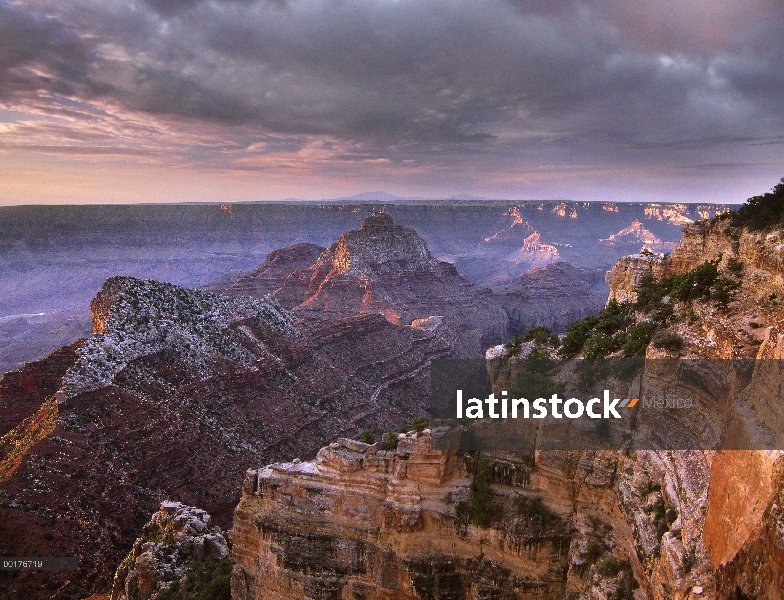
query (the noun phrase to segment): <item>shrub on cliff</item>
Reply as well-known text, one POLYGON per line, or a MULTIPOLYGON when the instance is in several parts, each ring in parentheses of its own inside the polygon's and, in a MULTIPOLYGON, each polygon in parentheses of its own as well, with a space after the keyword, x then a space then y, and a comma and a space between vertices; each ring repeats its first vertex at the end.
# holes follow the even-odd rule
POLYGON ((749 198, 746 202, 738 211, 729 213, 728 217, 732 226, 746 228, 753 231, 765 230, 784 226, 784 178, 779 182, 770 192, 749 198))
POLYGON ((516 523, 515 529, 520 530, 526 533, 540 535, 544 534, 548 528, 554 525, 561 525, 561 519, 554 513, 547 506, 539 497, 530 498, 525 496, 518 496, 514 499, 513 504, 518 516, 522 519, 522 523, 516 523))
POLYGON ((430 423, 429 418, 425 416, 420 416, 420 417, 413 419, 411 423, 411 429, 420 432, 424 430, 425 428, 429 427, 430 423))
POLYGON ((393 450, 397 448, 398 444, 398 434, 394 432, 387 432, 383 444, 383 450, 393 450))
POLYGON ((625 341, 622 336, 616 336, 634 322, 631 304, 627 302, 621 303, 613 298, 599 314, 590 316, 569 325, 566 335, 562 342, 559 354, 570 359, 584 350, 587 358, 600 358, 620 349, 625 341))
POLYGON ((462 501, 455 506, 457 519, 461 521, 470 521, 482 528, 486 529, 501 516, 502 511, 501 507, 493 503, 494 494, 492 487, 494 476, 492 465, 486 456, 480 454, 478 459, 477 470, 471 485, 468 502, 462 501))
POLYGON ((231 595, 230 580, 232 565, 230 558, 217 562, 195 562, 190 565, 189 573, 181 581, 175 582, 173 586, 160 592, 157 596, 157 600, 230 600, 231 595))
POLYGON ((674 351, 678 351, 682 349, 684 344, 684 341, 682 337, 676 333, 667 331, 660 331, 653 336, 652 343, 657 348, 674 351))
POLYGON ((520 337, 515 335, 510 341, 504 344, 504 348, 508 351, 508 355, 511 357, 517 356, 520 352, 522 348, 522 341, 520 337))
POLYGON ((545 345, 557 348, 560 344, 559 336, 549 328, 541 326, 535 326, 528 330, 524 336, 522 341, 529 342, 533 341, 537 344, 545 345))

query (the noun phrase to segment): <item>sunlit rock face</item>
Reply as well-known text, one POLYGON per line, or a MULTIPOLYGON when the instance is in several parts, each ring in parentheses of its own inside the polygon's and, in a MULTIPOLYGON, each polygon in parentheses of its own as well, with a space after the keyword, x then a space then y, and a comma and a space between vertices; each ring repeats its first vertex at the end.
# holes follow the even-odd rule
MULTIPOLYGON (((680 499, 681 512, 692 511, 691 533, 688 538, 682 526, 680 540, 668 540, 666 556, 672 565, 700 570, 710 575, 706 590, 719 598, 781 598, 784 575, 784 555, 781 551, 784 528, 779 509, 784 503, 784 465, 780 450, 737 451, 726 450, 713 453, 670 453, 658 459, 661 464, 669 466, 673 481, 690 482, 688 494, 681 485, 667 489, 680 499), (689 553, 685 565, 672 554, 679 542, 689 553)), ((669 256, 638 255, 621 259, 607 276, 611 296, 621 300, 636 300, 635 286, 646 273, 658 278, 689 271, 708 261, 716 261, 720 274, 738 276, 740 288, 726 309, 721 309, 709 302, 696 302, 676 308, 676 318, 670 327, 686 342, 680 357, 724 359, 740 358, 763 359, 759 369, 777 369, 784 345, 781 326, 784 316, 782 270, 782 235, 780 231, 762 233, 732 228, 727 221, 697 222, 685 225, 683 239, 669 256)), ((782 431, 780 410, 760 400, 776 396, 770 391, 753 387, 780 380, 781 375, 759 372, 742 399, 736 397, 738 414, 728 417, 738 428, 737 436, 761 435, 762 430, 782 431)), ((651 584, 672 584, 679 569, 671 568, 669 577, 663 564, 647 573, 651 584)), ((660 356, 660 351, 648 349, 649 358, 660 356)))
MULTIPOLYGON (((254 467, 248 472, 235 518, 235 568, 232 587, 238 598, 357 596, 372 598, 462 597, 595 598, 644 597, 658 600, 696 598, 782 598, 784 518, 784 460, 780 451, 643 450, 631 452, 537 452, 533 461, 508 453, 486 453, 493 467, 495 497, 506 513, 485 531, 461 520, 454 503, 467 499, 475 467, 474 456, 432 452, 427 433, 403 437, 396 451, 342 440, 320 451, 315 461, 254 467), (516 513, 506 503, 517 495, 538 497, 567 526, 546 531, 515 528, 516 513), (609 560, 628 561, 627 575, 608 569, 609 560), (481 578, 487 571, 498 574, 492 581, 481 578), (429 464, 424 476, 417 463, 429 464)), ((636 286, 646 273, 659 277, 687 272, 708 260, 717 260, 720 274, 739 273, 740 289, 725 310, 708 301, 677 305, 669 327, 685 340, 681 358, 770 358, 766 368, 776 368, 784 353, 780 235, 727 230, 723 222, 687 224, 683 241, 669 257, 645 253, 620 260, 608 277, 612 297, 633 301, 636 286)), ((776 396, 758 387, 776 379, 755 372, 743 389, 717 362, 714 371, 703 373, 722 394, 712 395, 686 377, 679 383, 703 409, 723 410, 722 428, 740 438, 783 428, 777 407, 759 400, 776 396)), ((496 387, 514 378, 512 362, 502 352, 496 359, 510 364, 491 373, 496 387)), ((701 409, 679 415, 682 428, 699 430, 701 409)), ((416 326, 424 330, 436 326, 435 320, 422 320, 416 326)), ((673 357, 649 347, 648 358, 673 357)), ((655 377, 655 364, 650 364, 648 374, 655 377)))
POLYGON ((665 259, 662 254, 646 253, 639 253, 623 257, 617 261, 613 267, 606 275, 606 280, 610 288, 610 294, 608 300, 614 299, 619 302, 636 301, 637 297, 637 289, 645 276, 661 277, 665 271, 665 259))
POLYGON ((476 347, 478 356, 480 346, 504 340, 508 334, 506 313, 489 290, 478 286, 460 276, 453 265, 434 259, 425 243, 413 229, 395 225, 388 214, 375 214, 364 219, 360 228, 345 233, 317 258, 314 264, 307 269, 293 272, 274 295, 283 305, 309 315, 330 317, 374 313, 382 314, 391 324, 410 325, 414 320, 442 315, 444 324, 457 334, 462 347, 476 347))
POLYGON ((321 450, 314 461, 276 464, 248 470, 234 521, 232 595, 238 600, 269 598, 309 598, 352 597, 402 599, 485 597, 519 597, 558 598, 566 591, 574 536, 568 506, 557 506, 545 524, 530 522, 514 514, 513 499, 530 491, 530 470, 514 459, 494 463, 495 476, 500 480, 498 498, 508 515, 505 525, 484 530, 460 518, 458 504, 466 501, 477 459, 431 448, 431 430, 401 434, 396 450, 383 450, 378 446, 342 439, 321 450))
MULTIPOLYGON (((635 219, 630 225, 613 234, 606 238, 599 240, 599 245, 608 248, 632 249, 633 250, 646 248, 650 251, 665 252, 673 249, 677 244, 670 242, 664 242, 660 239, 652 232, 644 227, 642 223, 639 219, 635 219)), ((679 223, 681 224, 692 222, 688 219, 679 223)))

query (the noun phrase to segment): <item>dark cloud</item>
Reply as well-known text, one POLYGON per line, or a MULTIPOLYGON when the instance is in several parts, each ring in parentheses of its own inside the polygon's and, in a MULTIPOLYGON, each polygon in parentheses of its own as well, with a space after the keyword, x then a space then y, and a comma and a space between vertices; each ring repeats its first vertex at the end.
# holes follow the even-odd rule
MULTIPOLYGON (((247 148, 266 136, 282 136, 276 143, 303 147, 309 135, 358 146, 351 151, 333 150, 341 160, 353 156, 443 160, 449 156, 501 156, 512 165, 518 156, 536 159, 630 161, 630 150, 659 161, 666 150, 690 151, 730 144, 762 144, 784 133, 784 5, 778 0, 694 2, 655 0, 642 4, 619 0, 223 0, 68 1, 40 0, 34 5, 0 3, 0 99, 9 106, 42 105, 41 95, 109 105, 118 110, 147 114, 192 128, 201 123, 226 128, 223 134, 239 148, 247 148)), ((725 164, 723 157, 707 157, 692 164, 725 164)))
MULTIPOLYGON (((145 3, 159 14, 169 17, 182 14, 182 13, 192 9, 208 0, 144 0, 145 3)), ((256 3, 271 5, 283 9, 286 5, 286 0, 221 0, 224 2, 231 2, 249 5, 256 3)))
POLYGON ((33 93, 42 90, 58 94, 71 95, 77 93, 77 89, 89 83, 87 76, 90 62, 89 49, 75 34, 60 23, 41 14, 34 14, 0 1, 0 99, 33 93))

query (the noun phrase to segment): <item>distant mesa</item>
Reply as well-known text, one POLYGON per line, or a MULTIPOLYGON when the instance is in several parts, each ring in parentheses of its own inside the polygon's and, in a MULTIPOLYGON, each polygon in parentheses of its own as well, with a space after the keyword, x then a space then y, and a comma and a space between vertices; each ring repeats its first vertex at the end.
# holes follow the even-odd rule
POLYGON ((606 238, 599 240, 599 245, 608 248, 618 249, 633 248, 640 251, 640 246, 645 249, 655 252, 667 252, 673 249, 677 243, 673 242, 664 242, 652 232, 644 227, 639 219, 635 219, 629 226, 606 238))
POLYGON ((652 203, 644 207, 644 212, 646 216, 661 221, 669 222, 670 224, 683 226, 694 221, 686 215, 689 213, 689 206, 685 204, 668 204, 652 203))
POLYGON ((556 245, 542 242, 541 235, 528 220, 524 218, 519 207, 515 205, 502 215, 510 220, 507 225, 492 235, 485 238, 479 246, 483 256, 478 260, 465 259, 457 263, 459 268, 464 269, 469 277, 486 285, 495 287, 512 283, 526 271, 532 268, 541 267, 561 259, 556 245))
POLYGON ((542 243, 538 232, 534 232, 525 239, 521 248, 507 258, 508 261, 516 265, 527 263, 530 268, 540 267, 557 261, 559 257, 558 250, 554 245, 542 243))
POLYGON ((506 211, 503 216, 512 218, 510 224, 491 236, 485 238, 484 242, 490 244, 510 244, 519 243, 536 231, 528 221, 524 219, 518 207, 515 206, 506 211))
POLYGON ((561 202, 555 205, 552 209, 553 213, 560 217, 576 219, 578 218, 576 207, 573 203, 561 202))

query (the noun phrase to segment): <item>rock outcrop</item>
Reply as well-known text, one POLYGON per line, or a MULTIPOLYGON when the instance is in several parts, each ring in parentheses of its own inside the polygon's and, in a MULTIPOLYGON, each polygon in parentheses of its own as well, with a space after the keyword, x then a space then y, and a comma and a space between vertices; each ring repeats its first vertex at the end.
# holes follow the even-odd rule
POLYGON ((310 268, 292 273, 275 295, 282 305, 315 315, 333 317, 373 313, 381 314, 393 324, 410 325, 412 321, 437 315, 464 339, 463 345, 476 345, 467 339, 474 338, 483 345, 502 341, 508 334, 505 314, 488 289, 481 288, 460 276, 453 265, 434 259, 425 243, 414 230, 395 225, 389 215, 381 213, 365 218, 360 228, 344 233, 339 240, 322 253, 310 268))
POLYGON ((248 471, 234 519, 232 593, 236 600, 352 597, 397 599, 440 598, 562 598, 581 594, 586 598, 605 598, 632 591, 631 565, 615 554, 624 542, 606 524, 622 518, 607 489, 615 478, 616 461, 610 457, 593 465, 595 455, 577 466, 582 485, 576 487, 574 476, 566 473, 576 465, 552 462, 541 469, 513 455, 491 457, 498 519, 486 530, 475 525, 464 515, 473 476, 477 468, 476 456, 433 450, 431 440, 438 430, 401 434, 395 451, 344 439, 322 449, 314 461, 274 464, 248 471), (611 569, 596 566, 619 565, 611 569))
POLYGON ((294 272, 311 267, 325 250, 323 247, 307 243, 301 243, 270 252, 263 263, 250 272, 240 277, 230 284, 222 286, 213 286, 212 290, 225 295, 236 296, 247 296, 261 298, 281 288, 284 284, 286 278, 294 272))
POLYGON ((110 596, 111 600, 155 600, 160 592, 184 585, 189 577, 194 577, 194 563, 205 563, 218 562, 228 558, 229 552, 224 532, 211 524, 211 516, 203 510, 176 502, 161 502, 160 509, 143 528, 142 535, 134 542, 132 550, 121 563, 116 572, 110 596))
MULTIPOLYGON (((670 242, 664 242, 660 239, 652 232, 644 227, 642 223, 639 219, 635 219, 629 226, 606 238, 598 240, 600 245, 609 248, 629 249, 638 250, 645 249, 656 252, 665 252, 674 248, 677 244, 670 242)), ((687 219, 679 222, 681 224, 691 222, 687 219)))
MULTIPOLYGON (((30 366, 37 373, 52 373, 51 381, 38 380, 42 388, 31 389, 29 410, 20 406, 17 416, 33 415, 15 425, 11 475, 0 482, 0 554, 4 556, 82 556, 77 572, 30 572, 14 579, 9 572, 0 572, 0 586, 11 597, 43 597, 46 593, 80 600, 92 591, 109 588, 113 571, 161 500, 172 499, 209 510, 219 526, 228 526, 248 463, 313 456, 322 445, 342 435, 356 435, 366 428, 376 431, 393 429, 426 411, 429 361, 449 355, 451 349, 435 331, 392 325, 380 315, 370 314, 331 320, 302 320, 270 301, 225 297, 157 282, 120 278, 109 281, 93 305, 96 333, 79 348, 78 357, 64 375, 57 354, 50 362, 30 366)), ((23 369, 2 380, 23 391, 26 385, 23 369)))
MULTIPOLYGON (((607 277, 612 297, 622 300, 636 300, 635 286, 646 273, 658 278, 685 273, 709 261, 715 261, 720 273, 737 277, 740 285, 731 302, 723 309, 708 302, 695 302, 676 308, 676 320, 670 328, 686 342, 680 356, 690 358, 755 358, 763 360, 756 369, 777 369, 783 346, 779 332, 784 322, 782 266, 783 237, 781 231, 755 232, 731 227, 728 221, 720 219, 685 224, 683 239, 668 257, 639 255, 620 260, 607 277)), ((712 582, 705 590, 717 598, 781 598, 784 575, 784 555, 781 550, 782 526, 779 514, 784 486, 782 452, 777 448, 770 450, 735 451, 724 450, 713 453, 669 454, 670 471, 682 481, 690 478, 694 483, 690 504, 680 503, 684 508, 696 504, 704 507, 702 517, 696 520, 699 536, 689 566, 709 574, 712 582)), ((758 435, 761 426, 780 432, 782 427, 780 409, 759 404, 759 398, 772 397, 769 389, 757 394, 752 389, 746 392, 746 400, 738 399, 734 421, 745 432, 738 435, 758 435)), ((780 380, 780 375, 760 375, 757 380, 763 383, 780 380)), ((652 571, 649 580, 665 582, 667 578, 652 571)), ((649 357, 658 355, 655 350, 649 350, 649 357)))
POLYGON ((600 270, 578 269, 562 261, 526 272, 518 281, 498 292, 502 304, 509 318, 509 328, 512 335, 521 334, 535 326, 544 326, 556 331, 564 331, 571 322, 599 312, 607 299, 607 286, 603 279, 603 274, 600 270))
MULTIPOLYGON (((471 454, 434 453, 426 435, 403 437, 394 452, 344 439, 321 451, 313 462, 275 464, 249 471, 235 516, 235 566, 232 585, 238 599, 358 596, 370 598, 529 597, 692 599, 782 598, 784 515, 784 460, 779 449, 747 451, 666 450, 606 451, 537 451, 534 459, 498 452, 485 454, 493 464, 495 497, 504 515, 484 531, 461 519, 461 511, 438 497, 459 503, 468 499, 475 462, 471 454), (518 494, 537 497, 567 525, 554 537, 549 553, 521 561, 534 540, 517 538, 506 502, 518 494), (499 575, 488 582, 472 568, 480 559, 499 575), (424 476, 417 465, 423 461, 430 465, 424 476)), ((643 253, 620 261, 608 277, 613 297, 634 301, 637 285, 646 273, 658 278, 685 273, 708 260, 715 260, 721 273, 739 278, 740 287, 725 309, 706 300, 675 304, 670 328, 686 341, 680 355, 689 358, 769 358, 755 368, 779 369, 784 349, 780 234, 733 230, 720 221, 686 225, 683 242, 668 256, 643 253)), ((685 369, 676 389, 687 392, 696 409, 676 415, 639 415, 637 426, 644 430, 647 422, 666 432, 668 418, 682 421, 678 428, 706 434, 701 414, 719 411, 722 434, 735 441, 768 431, 784 432, 779 408, 760 399, 776 397, 775 391, 754 388, 782 380, 757 371, 737 378, 718 362, 705 372, 689 374, 685 369)), ((648 358, 660 357, 660 351, 649 347, 648 358)), ((493 374, 500 385, 502 369, 493 374)))

